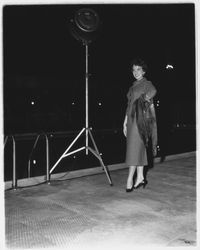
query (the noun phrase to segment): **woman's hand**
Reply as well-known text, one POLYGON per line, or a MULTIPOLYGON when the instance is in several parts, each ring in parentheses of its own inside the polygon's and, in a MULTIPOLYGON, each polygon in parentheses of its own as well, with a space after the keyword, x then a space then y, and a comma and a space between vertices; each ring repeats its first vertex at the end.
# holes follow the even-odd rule
POLYGON ((158 156, 157 155, 157 146, 154 146, 153 148, 153 152, 152 152, 154 157, 158 156))
POLYGON ((151 98, 146 94, 144 97, 144 99, 148 102, 152 101, 151 100, 151 98))

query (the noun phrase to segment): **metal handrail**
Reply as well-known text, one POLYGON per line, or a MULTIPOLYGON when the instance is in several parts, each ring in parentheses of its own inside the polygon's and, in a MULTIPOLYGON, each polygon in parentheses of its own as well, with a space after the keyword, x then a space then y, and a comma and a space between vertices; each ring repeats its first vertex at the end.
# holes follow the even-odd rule
POLYGON ((49 163, 50 165, 49 156, 49 144, 48 135, 45 134, 46 148, 46 181, 49 185, 50 183, 50 178, 49 163))
POLYGON ((30 165, 31 158, 35 148, 36 148, 37 143, 41 135, 42 134, 38 135, 37 136, 32 149, 29 155, 28 166, 28 178, 30 178, 30 173, 31 163, 30 165))
MULTIPOLYGON (((42 135, 45 137, 46 151, 46 181, 49 185, 50 183, 50 179, 51 173, 55 167, 55 164, 51 170, 50 171, 49 148, 49 137, 54 136, 58 136, 58 137, 62 134, 72 135, 72 134, 76 132, 76 131, 64 131, 60 132, 51 132, 39 134, 35 133, 25 134, 19 135, 21 134, 14 134, 16 135, 9 134, 5 136, 4 145, 4 149, 10 137, 12 139, 13 157, 13 170, 12 187, 13 189, 17 189, 17 180, 16 161, 16 140, 26 136, 30 137, 37 136, 32 149, 29 155, 28 166, 28 177, 30 177, 30 164, 31 158, 35 148, 36 148, 38 141, 42 135)), ((103 131, 104 133, 108 133, 114 129, 102 129, 100 130, 96 130, 96 132, 103 131)), ((67 154, 68 155, 81 150, 85 148, 84 146, 83 148, 76 150, 67 154)), ((114 132, 118 131, 117 130, 116 128, 114 132)), ((71 144, 70 148, 72 146, 71 144)))
MULTIPOLYGON (((49 141, 48 136, 47 134, 39 134, 36 139, 34 143, 33 147, 29 156, 28 167, 28 177, 30 177, 30 163, 31 157, 33 153, 35 148, 36 148, 37 144, 38 141, 41 136, 44 135, 45 139, 46 149, 46 181, 49 185, 50 184, 50 180, 49 163, 49 141)), ((12 139, 13 157, 13 163, 12 174, 13 172, 12 181, 12 189, 16 190, 17 188, 17 179, 16 162, 16 143, 14 135, 8 135, 5 137, 4 144, 4 149, 8 141, 9 137, 12 139)))
POLYGON ((13 135, 9 135, 9 136, 6 136, 4 142, 4 149, 8 141, 9 137, 11 137, 12 141, 13 153, 13 172, 12 185, 13 189, 17 189, 17 184, 16 169, 16 144, 15 139, 13 135))
POLYGON ((13 178, 12 185, 13 189, 17 189, 17 182, 16 167, 16 144, 14 136, 10 136, 12 137, 13 145, 13 178))
POLYGON ((32 149, 29 156, 28 165, 28 178, 30 178, 30 171, 31 165, 30 163, 32 155, 37 145, 39 138, 43 135, 44 135, 45 139, 46 149, 46 180, 48 184, 50 183, 50 179, 49 166, 49 143, 48 136, 47 134, 40 134, 38 135, 37 136, 37 137, 35 141, 32 149))

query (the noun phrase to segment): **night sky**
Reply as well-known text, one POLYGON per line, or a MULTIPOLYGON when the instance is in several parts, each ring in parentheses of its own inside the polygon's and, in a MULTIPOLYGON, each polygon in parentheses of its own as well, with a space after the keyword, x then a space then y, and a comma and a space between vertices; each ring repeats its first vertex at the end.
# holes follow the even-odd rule
POLYGON ((133 81, 130 69, 130 61, 135 57, 141 57, 145 59, 149 67, 146 77, 156 86, 158 93, 156 99, 160 101, 163 112, 169 108, 181 113, 177 118, 177 113, 172 115, 172 123, 178 118, 180 122, 195 123, 195 27, 194 4, 106 4, 84 5, 9 5, 3 7, 3 17, 4 105, 5 118, 4 123, 6 133, 19 133, 32 132, 40 130, 47 131, 54 131, 81 128, 84 121, 85 56, 85 46, 71 35, 69 28, 70 19, 74 19, 74 13, 78 10, 85 7, 93 9, 99 15, 100 25, 95 38, 89 45, 89 92, 90 120, 92 124, 98 128, 110 128, 122 126, 126 104, 126 94, 133 81), (188 116, 182 116, 185 107, 189 108, 188 116), (167 63, 174 66, 174 70, 166 70, 167 63))

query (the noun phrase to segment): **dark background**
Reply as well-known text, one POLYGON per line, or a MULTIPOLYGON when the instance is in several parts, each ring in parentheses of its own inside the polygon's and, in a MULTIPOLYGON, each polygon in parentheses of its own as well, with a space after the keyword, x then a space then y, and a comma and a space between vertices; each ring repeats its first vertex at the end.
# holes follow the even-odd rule
POLYGON ((130 69, 130 61, 135 57, 140 56, 148 63, 149 69, 145 77, 151 80, 157 89, 157 94, 155 101, 159 131, 159 144, 164 154, 191 151, 195 149, 196 99, 195 70, 195 4, 96 4, 91 5, 8 5, 3 7, 3 33, 4 115, 4 131, 5 135, 13 134, 21 138, 28 133, 55 133, 79 131, 85 126, 85 46, 71 35, 69 28, 69 24, 76 11, 85 7, 93 9, 98 13, 100 20, 100 26, 96 37, 89 45, 89 123, 92 127, 100 147, 104 152, 107 163, 114 163, 123 161, 124 152, 119 159, 120 150, 125 148, 124 137, 122 140, 122 127, 127 103, 126 94, 133 81, 130 69), (104 149, 106 144, 112 148, 112 154, 104 149), (173 65, 174 69, 166 69, 167 64, 173 65), (106 142, 103 138, 108 138, 106 142))

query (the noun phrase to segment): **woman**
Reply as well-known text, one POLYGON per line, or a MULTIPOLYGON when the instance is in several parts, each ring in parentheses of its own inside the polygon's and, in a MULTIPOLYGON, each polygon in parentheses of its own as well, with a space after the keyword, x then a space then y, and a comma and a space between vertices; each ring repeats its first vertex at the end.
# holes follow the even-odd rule
POLYGON ((131 192, 134 188, 145 187, 147 182, 144 178, 144 166, 148 165, 147 158, 147 153, 146 149, 148 145, 150 137, 152 140, 152 145, 154 155, 156 154, 157 134, 156 120, 154 107, 153 102, 153 98, 156 94, 156 90, 152 83, 145 78, 144 76, 147 70, 146 64, 141 59, 137 59, 132 62, 132 66, 131 66, 133 75, 136 80, 130 88, 127 95, 128 103, 124 122, 123 127, 124 134, 127 138, 126 159, 126 163, 129 167, 129 172, 127 180, 126 192, 131 192), (136 181, 133 185, 133 178, 137 168, 137 176, 136 181))

